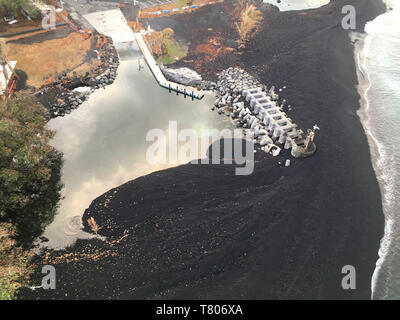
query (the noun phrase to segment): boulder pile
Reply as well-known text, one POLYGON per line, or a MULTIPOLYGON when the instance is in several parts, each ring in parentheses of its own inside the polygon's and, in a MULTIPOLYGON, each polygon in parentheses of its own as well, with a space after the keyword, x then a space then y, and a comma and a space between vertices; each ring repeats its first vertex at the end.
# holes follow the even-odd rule
POLYGON ((210 81, 206 81, 202 79, 202 76, 195 71, 185 67, 181 68, 174 69, 165 67, 166 66, 161 65, 160 68, 164 75, 167 80, 187 86, 198 88, 200 90, 214 90, 218 87, 214 82, 210 81))
POLYGON ((243 128, 245 135, 259 145, 262 150, 275 156, 279 155, 282 148, 276 145, 274 140, 269 137, 273 135, 263 123, 262 119, 247 103, 244 96, 242 94, 244 90, 255 88, 261 88, 270 98, 274 103, 278 104, 279 95, 275 93, 274 86, 269 89, 248 73, 243 69, 231 67, 218 74, 217 89, 217 98, 212 109, 218 108, 218 113, 231 117, 234 121, 237 127, 243 128))
POLYGON ((107 43, 103 44, 100 58, 102 63, 94 70, 82 77, 78 77, 74 71, 71 76, 64 73, 56 78, 52 83, 44 87, 36 93, 38 97, 49 110, 51 118, 60 116, 64 116, 80 106, 85 101, 86 101, 91 93, 98 89, 104 89, 115 81, 119 64, 119 58, 111 39, 109 38, 107 43), (82 88, 85 90, 78 90, 82 88))
POLYGON ((53 118, 67 114, 71 113, 71 111, 77 108, 81 104, 88 99, 89 96, 92 91, 78 92, 72 91, 68 91, 66 92, 62 92, 61 95, 63 102, 56 102, 52 105, 50 107, 50 113, 52 118, 53 118))
MULTIPOLYGON (((282 149, 291 149, 291 155, 296 158, 302 158, 307 157, 315 153, 316 149, 314 142, 315 130, 308 130, 306 138, 301 130, 297 129, 297 125, 293 123, 291 119, 282 110, 286 102, 284 99, 279 99, 279 95, 275 91, 275 87, 268 88, 244 70, 236 67, 231 67, 218 74, 217 89, 215 90, 218 95, 212 110, 218 109, 218 113, 231 117, 236 126, 244 129, 244 134, 249 138, 253 140, 256 145, 259 145, 261 150, 274 156, 278 156, 282 149)), ((288 167, 291 163, 286 163, 288 167)), ((278 92, 281 92, 285 87, 278 92)))

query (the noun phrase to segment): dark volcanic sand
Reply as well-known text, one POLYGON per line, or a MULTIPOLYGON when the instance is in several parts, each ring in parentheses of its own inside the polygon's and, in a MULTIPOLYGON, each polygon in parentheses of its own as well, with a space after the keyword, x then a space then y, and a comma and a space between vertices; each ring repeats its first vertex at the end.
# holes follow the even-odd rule
MULTIPOLYGON (((286 160, 285 156, 274 158, 258 153, 255 171, 251 176, 235 176, 232 166, 187 165, 152 174, 132 181, 96 199, 85 213, 84 218, 93 217, 102 228, 99 233, 107 237, 107 243, 100 240, 80 241, 66 252, 73 254, 57 265, 57 290, 23 292, 22 298, 73 299, 110 298, 135 299, 170 298, 339 299, 369 299, 371 283, 384 223, 379 189, 371 164, 367 140, 356 112, 359 98, 355 88, 357 80, 352 47, 346 32, 340 28, 341 7, 350 1, 335 1, 329 6, 302 14, 298 12, 280 13, 273 9, 265 12, 267 23, 242 56, 231 56, 211 64, 209 69, 221 70, 234 60, 251 72, 254 65, 262 66, 262 72, 256 73, 264 83, 288 87, 282 95, 295 107, 289 114, 301 128, 308 128, 317 123, 321 129, 316 138, 318 152, 307 160, 295 160, 290 168, 279 167, 277 162, 286 160), (357 272, 357 289, 346 291, 341 288, 342 270, 343 265, 354 265, 357 272), (82 252, 96 254, 83 257, 82 252)), ((378 0, 351 1, 357 7, 358 23, 360 27, 385 9, 378 0)), ((220 7, 207 7, 196 12, 189 20, 195 25, 207 11, 220 10, 220 7)), ((180 36, 185 37, 187 16, 168 18, 183 23, 180 36)), ((52 253, 57 258, 62 253, 52 253)))

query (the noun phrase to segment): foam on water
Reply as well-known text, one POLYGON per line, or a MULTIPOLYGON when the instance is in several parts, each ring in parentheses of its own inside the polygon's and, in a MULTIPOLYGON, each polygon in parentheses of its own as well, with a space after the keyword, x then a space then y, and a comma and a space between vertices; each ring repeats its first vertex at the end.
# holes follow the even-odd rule
POLYGON ((352 34, 353 40, 357 40, 355 53, 356 61, 358 65, 359 92, 361 97, 361 107, 359 114, 369 140, 372 160, 381 189, 385 219, 385 232, 382 240, 376 267, 372 280, 372 299, 400 299, 400 239, 400 136, 399 132, 400 126, 400 7, 398 2, 387 0, 388 11, 367 24, 365 28, 367 34, 363 35, 352 34))

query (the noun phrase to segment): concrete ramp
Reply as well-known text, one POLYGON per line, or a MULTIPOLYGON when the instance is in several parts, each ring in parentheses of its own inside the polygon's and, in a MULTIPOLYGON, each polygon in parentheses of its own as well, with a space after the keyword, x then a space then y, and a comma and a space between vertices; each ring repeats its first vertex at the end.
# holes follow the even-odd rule
POLYGON ((103 34, 112 38, 115 44, 131 42, 135 41, 135 37, 120 9, 115 9, 111 10, 103 11, 91 13, 83 16, 98 32, 103 34))

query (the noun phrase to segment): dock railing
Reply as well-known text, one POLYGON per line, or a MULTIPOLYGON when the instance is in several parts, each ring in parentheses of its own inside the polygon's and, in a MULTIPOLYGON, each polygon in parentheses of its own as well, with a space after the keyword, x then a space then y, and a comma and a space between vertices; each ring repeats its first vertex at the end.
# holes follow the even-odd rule
POLYGON ((169 90, 169 92, 176 92, 178 96, 179 94, 183 94, 185 98, 188 96, 192 98, 193 101, 195 99, 200 100, 204 98, 204 94, 199 94, 196 89, 191 87, 172 82, 167 80, 155 60, 150 50, 142 33, 135 33, 136 43, 137 41, 138 46, 142 52, 147 64, 157 81, 160 86, 164 88, 169 90))

